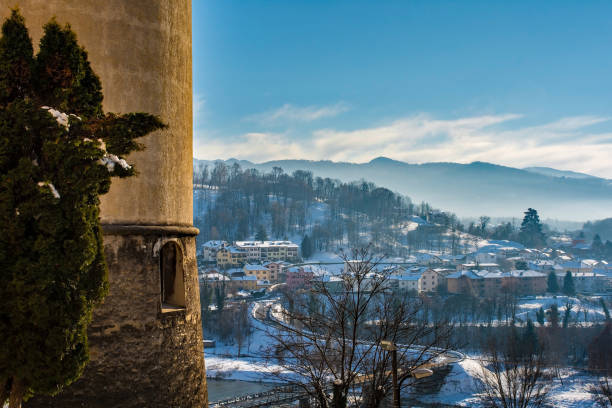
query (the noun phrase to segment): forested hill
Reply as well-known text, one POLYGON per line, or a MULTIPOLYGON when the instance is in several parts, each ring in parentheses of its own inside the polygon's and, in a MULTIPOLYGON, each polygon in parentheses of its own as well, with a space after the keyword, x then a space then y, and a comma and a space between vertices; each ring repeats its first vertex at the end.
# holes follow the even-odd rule
MULTIPOLYGON (((254 168, 264 172, 271 171, 273 167, 282 167, 287 174, 297 170, 309 170, 316 176, 334 178, 347 182, 354 180, 365 179, 411 197, 417 202, 426 201, 437 207, 448 209, 462 216, 476 217, 484 214, 497 217, 513 216, 521 213, 527 207, 537 208, 543 217, 579 221, 610 217, 612 205, 612 181, 595 177, 578 178, 553 169, 520 169, 480 162, 467 164, 443 163, 410 164, 385 158, 379 158, 366 163, 347 163, 326 161, 284 160, 256 164, 245 161, 238 161, 243 168, 254 168)), ((199 163, 212 165, 212 162, 195 161, 199 163)), ((237 161, 227 160, 230 165, 237 161)))
MULTIPOLYGON (((289 174, 277 167, 266 173, 253 169, 244 169, 237 163, 229 165, 219 161, 212 165, 194 168, 194 223, 200 230, 199 242, 217 238, 229 241, 253 238, 262 225, 270 239, 288 238, 301 241, 304 235, 309 234, 318 250, 334 250, 337 246, 354 245, 371 241, 377 242, 383 250, 398 244, 406 235, 402 230, 414 216, 426 217, 431 210, 430 206, 424 203, 416 205, 407 197, 395 193, 390 190, 365 181, 347 183, 329 178, 314 177, 310 171, 296 170, 289 174)), ((451 214, 444 214, 442 223, 449 226, 458 224, 457 218, 451 214)))

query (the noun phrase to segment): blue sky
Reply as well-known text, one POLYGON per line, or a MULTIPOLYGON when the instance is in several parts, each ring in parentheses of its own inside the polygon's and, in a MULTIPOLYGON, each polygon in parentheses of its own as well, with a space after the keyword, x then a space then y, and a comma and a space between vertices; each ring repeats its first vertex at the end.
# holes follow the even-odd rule
POLYGON ((194 157, 205 159, 241 158, 258 162, 286 158, 365 162, 381 155, 409 162, 452 161, 465 163, 480 160, 518 167, 549 166, 612 178, 612 40, 612 1, 511 1, 305 1, 193 0, 194 157))

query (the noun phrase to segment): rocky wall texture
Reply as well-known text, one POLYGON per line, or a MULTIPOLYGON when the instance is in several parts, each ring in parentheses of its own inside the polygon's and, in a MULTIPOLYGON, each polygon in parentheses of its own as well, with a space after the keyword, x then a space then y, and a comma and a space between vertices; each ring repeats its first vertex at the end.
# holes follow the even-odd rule
POLYGON ((27 403, 25 407, 153 407, 207 407, 207 398, 195 246, 195 237, 144 232, 137 235, 105 235, 105 249, 109 271, 110 291, 103 304, 95 309, 93 320, 89 328, 90 361, 82 377, 55 397, 36 397, 27 403), (159 259, 159 248, 168 241, 173 241, 181 248, 184 275, 186 304, 184 309, 161 313, 161 301, 159 259))

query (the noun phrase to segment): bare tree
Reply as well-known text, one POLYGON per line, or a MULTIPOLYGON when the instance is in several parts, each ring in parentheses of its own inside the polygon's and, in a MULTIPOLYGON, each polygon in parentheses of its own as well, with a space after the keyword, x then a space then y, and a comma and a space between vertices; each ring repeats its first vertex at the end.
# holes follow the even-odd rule
POLYGON ((600 379, 598 385, 592 386, 590 387, 590 391, 594 396, 595 401, 603 408, 607 408, 612 407, 612 384, 611 384, 608 376, 607 375, 600 379))
POLYGON ((487 359, 483 367, 482 380, 484 389, 481 398, 484 404, 488 407, 517 408, 535 408, 545 406, 551 380, 544 370, 544 356, 542 344, 538 343, 537 347, 525 350, 525 345, 515 338, 511 338, 505 346, 500 347, 499 342, 490 341, 487 359))
POLYGON ((338 276, 327 279, 312 280, 312 292, 293 298, 293 310, 284 309, 277 313, 277 323, 268 331, 275 344, 269 349, 268 356, 271 362, 282 366, 283 372, 274 374, 288 383, 299 386, 322 408, 335 408, 346 407, 349 393, 357 388, 361 388, 366 406, 377 408, 392 388, 391 354, 382 348, 381 342, 385 340, 398 344, 397 358, 399 365, 398 382, 405 385, 415 369, 427 364, 446 350, 450 333, 450 326, 426 322, 429 317, 422 312, 420 300, 395 295, 388 271, 377 271, 380 258, 373 255, 370 248, 352 250, 350 255, 341 254, 346 269, 338 276))
POLYGON ((246 345, 248 350, 250 343, 250 339, 252 332, 252 328, 249 317, 249 307, 247 303, 243 301, 233 313, 233 336, 237 346, 237 356, 240 357, 244 346, 246 345))

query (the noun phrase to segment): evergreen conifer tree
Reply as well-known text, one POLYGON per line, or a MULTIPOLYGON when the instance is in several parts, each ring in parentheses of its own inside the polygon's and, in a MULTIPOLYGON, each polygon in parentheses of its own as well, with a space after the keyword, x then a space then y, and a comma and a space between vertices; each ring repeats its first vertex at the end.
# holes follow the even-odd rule
POLYGON ((563 293, 566 295, 570 296, 575 294, 575 288, 573 279, 571 271, 567 271, 565 277, 564 275, 563 288, 563 293))
POLYGON ((309 234, 306 234, 303 239, 301 245, 301 249, 302 257, 305 258, 309 258, 313 253, 313 246, 312 241, 308 235, 309 234))
POLYGON ((559 324, 559 314, 558 307, 556 304, 552 304, 548 312, 548 319, 552 328, 558 328, 559 324))
POLYGON ((599 256, 605 255, 604 254, 604 250, 605 248, 603 243, 599 234, 595 234, 595 235, 592 242, 591 249, 594 255, 599 256))
POLYGON ((264 226, 260 224, 258 228, 257 232, 255 236, 255 240, 258 241, 264 241, 268 240, 268 238, 266 230, 264 226))
POLYGON ((99 214, 99 196, 109 191, 111 177, 128 177, 136 171, 122 157, 141 148, 136 139, 165 126, 156 117, 141 113, 119 115, 102 112, 102 95, 100 82, 88 63, 86 51, 79 46, 69 26, 62 27, 53 21, 45 25, 38 55, 34 57, 32 44, 24 20, 16 10, 11 17, 4 22, 0 42, 0 231, 0 392, 0 406, 9 397, 10 408, 21 406, 22 400, 34 394, 55 394, 80 376, 88 360, 87 328, 93 309, 107 293, 108 287, 99 214))
POLYGON ((217 313, 221 313, 222 312, 224 308, 226 295, 225 290, 225 286, 224 282, 221 284, 216 286, 215 289, 215 302, 217 309, 217 313))
POLYGON ((563 318, 562 326, 564 329, 568 327, 571 316, 571 311, 573 307, 573 302, 569 301, 568 301, 565 306, 563 318))
POLYGON ((542 226, 537 212, 534 208, 529 208, 524 214, 523 222, 522 220, 519 235, 519 240, 527 247, 537 248, 544 245, 546 240, 545 235, 542 231, 542 226))
POLYGON ((540 326, 543 326, 545 321, 545 313, 542 307, 540 307, 536 312, 536 319, 540 326))
POLYGON ((515 268, 518 270, 527 270, 528 268, 527 262, 523 260, 522 260, 515 262, 515 268))
POLYGON ((538 352, 539 348, 539 342, 535 327, 532 320, 528 318, 523 335, 522 341, 523 347, 523 356, 532 355, 538 352))
POLYGON ((550 271, 548 275, 547 282, 547 292, 552 293, 557 293, 559 291, 559 287, 556 274, 554 271, 550 271))

